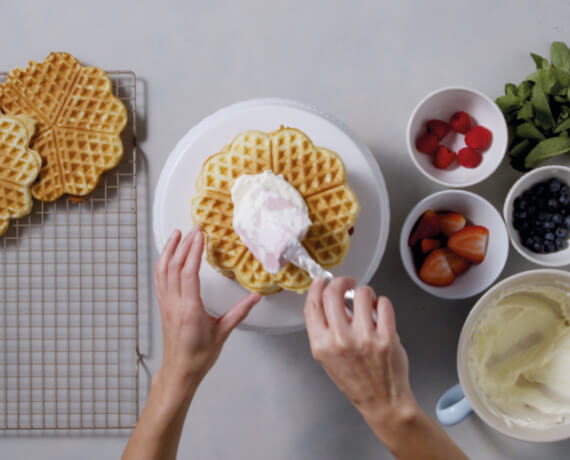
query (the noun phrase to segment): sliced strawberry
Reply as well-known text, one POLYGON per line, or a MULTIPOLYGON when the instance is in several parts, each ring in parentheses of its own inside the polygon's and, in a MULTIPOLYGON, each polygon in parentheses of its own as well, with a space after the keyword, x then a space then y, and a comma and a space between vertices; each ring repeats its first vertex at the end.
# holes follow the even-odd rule
POLYGON ((471 126, 471 122, 469 114, 463 111, 455 112, 450 119, 450 124, 451 128, 457 132, 464 134, 469 130, 471 126))
POLYGON ((450 150, 445 146, 440 145, 438 148, 434 157, 434 165, 439 169, 445 169, 452 164, 456 157, 456 153, 450 150))
POLYGON ((474 225, 466 227, 452 235, 448 241, 448 247, 457 255, 473 263, 480 263, 484 260, 487 248, 489 232, 488 229, 482 226, 474 225))
POLYGON ((441 139, 446 136, 450 129, 449 124, 444 121, 437 119, 432 119, 427 122, 427 131, 436 135, 438 139, 442 140, 441 139))
POLYGON ((432 210, 426 210, 412 231, 411 235, 408 242, 410 246, 414 246, 417 242, 425 238, 431 238, 437 236, 441 230, 438 215, 432 210))
POLYGON ((471 265, 471 263, 465 259, 459 256, 449 249, 445 247, 443 250, 447 259, 447 261, 453 273, 456 277, 460 275, 466 271, 471 265))
POLYGON ((459 150, 457 160, 460 165, 467 168, 475 168, 481 163, 482 159, 482 155, 477 151, 468 147, 466 147, 459 150))
POLYGON ((418 151, 425 154, 432 155, 436 152, 438 145, 439 140, 435 134, 431 133, 425 133, 417 139, 416 146, 418 151))
POLYGON ((353 226, 349 228, 348 231, 349 236, 352 236, 354 233, 354 226, 353 226))
POLYGON ((465 142, 467 146, 473 149, 484 150, 488 148, 491 143, 492 137, 492 133, 486 128, 482 126, 475 126, 468 131, 465 136, 465 142))
POLYGON ((446 213, 438 213, 440 222, 441 230, 447 237, 464 228, 466 224, 466 220, 465 217, 458 213, 454 212, 450 212, 446 213))
POLYGON ((420 279, 426 283, 435 286, 447 286, 453 283, 455 278, 447 260, 445 253, 442 249, 436 249, 427 256, 420 270, 419 275, 420 279))
POLYGON ((421 240, 421 249, 423 254, 426 254, 432 251, 432 250, 440 248, 442 244, 441 241, 442 240, 430 238, 425 238, 421 240))

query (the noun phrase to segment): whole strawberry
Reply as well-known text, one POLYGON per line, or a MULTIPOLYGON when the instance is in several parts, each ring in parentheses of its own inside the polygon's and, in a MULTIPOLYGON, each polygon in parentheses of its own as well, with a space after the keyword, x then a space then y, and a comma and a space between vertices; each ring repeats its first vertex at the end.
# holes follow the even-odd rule
POLYGON ((469 114, 463 111, 458 111, 452 115, 450 121, 450 125, 453 130, 460 133, 464 134, 468 132, 471 127, 471 122, 469 114))
POLYGON ((456 152, 449 150, 446 146, 440 145, 438 148, 434 157, 434 164, 436 168, 441 169, 445 169, 449 167, 454 161, 456 157, 456 152))
POLYGON ((483 126, 479 125, 470 129, 466 134, 465 138, 465 142, 467 146, 473 149, 484 150, 488 148, 491 143, 492 137, 492 132, 483 126))

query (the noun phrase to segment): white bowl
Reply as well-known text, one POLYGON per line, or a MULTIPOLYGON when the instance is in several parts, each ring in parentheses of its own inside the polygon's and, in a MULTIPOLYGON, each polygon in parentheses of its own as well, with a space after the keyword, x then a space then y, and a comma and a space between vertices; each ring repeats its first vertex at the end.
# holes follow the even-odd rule
POLYGON ((515 249, 524 257, 528 260, 536 264, 549 267, 558 267, 570 264, 570 246, 563 250, 556 252, 545 254, 541 254, 533 252, 523 246, 521 242, 519 232, 513 227, 513 212, 514 200, 524 192, 537 183, 542 182, 552 177, 555 177, 570 185, 570 167, 555 165, 551 165, 535 169, 519 178, 513 185, 509 191, 505 200, 503 210, 503 214, 507 227, 510 239, 515 249))
MULTIPOLYGON (((434 91, 421 100, 412 112, 408 122, 406 135, 408 151, 415 166, 428 178, 442 185, 450 187, 467 187, 482 181, 491 175, 500 165, 507 150, 508 138, 507 124, 499 107, 487 96, 482 93, 472 89, 457 87, 448 87, 434 91), (482 163, 475 168, 465 168, 456 163, 444 170, 436 168, 433 164, 433 156, 419 152, 416 148, 416 141, 419 136, 426 131, 426 122, 432 119, 440 119, 447 122, 456 111, 464 111, 471 115, 473 124, 484 126, 492 132, 492 142, 489 148, 482 153, 482 163)), ((465 146, 464 135, 451 131, 441 142, 456 152, 465 146)))
POLYGON ((428 196, 419 202, 409 213, 402 227, 400 238, 400 253, 403 264, 410 278, 420 287, 427 292, 438 297, 452 299, 468 298, 481 292, 493 283, 501 273, 507 260, 509 245, 508 236, 504 221, 495 208, 486 200, 474 193, 460 190, 445 190, 428 196), (489 231, 489 238, 488 247, 485 259, 481 264, 471 266, 466 272, 456 278, 453 284, 443 287, 428 285, 421 280, 414 265, 412 251, 408 244, 408 240, 413 226, 423 213, 429 209, 436 211, 452 211, 460 213, 473 224, 485 226, 489 231))
POLYGON ((471 310, 463 326, 459 339, 457 355, 457 368, 461 387, 470 405, 481 419, 490 426, 503 434, 516 439, 531 442, 551 442, 570 438, 570 425, 565 424, 558 425, 546 430, 540 430, 513 424, 508 424, 501 418, 489 410, 482 400, 468 364, 468 357, 473 335, 480 321, 486 312, 488 306, 492 305, 495 299, 499 298, 503 292, 532 284, 561 285, 570 286, 570 273, 561 270, 547 269, 537 269, 516 274, 502 281, 491 288, 479 299, 471 310))

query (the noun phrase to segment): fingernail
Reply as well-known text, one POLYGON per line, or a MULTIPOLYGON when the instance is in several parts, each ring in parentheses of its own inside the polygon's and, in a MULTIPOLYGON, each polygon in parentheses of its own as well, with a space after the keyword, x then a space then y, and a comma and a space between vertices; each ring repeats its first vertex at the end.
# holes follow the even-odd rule
POLYGON ((179 232, 178 229, 174 229, 176 230, 173 230, 169 237, 169 240, 173 239, 178 233, 179 232))

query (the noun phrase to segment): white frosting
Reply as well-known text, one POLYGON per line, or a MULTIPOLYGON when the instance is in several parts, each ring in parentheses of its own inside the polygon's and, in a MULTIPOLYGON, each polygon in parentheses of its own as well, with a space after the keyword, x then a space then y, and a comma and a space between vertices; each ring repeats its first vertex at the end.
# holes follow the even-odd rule
POLYGON ((266 171, 261 174, 251 175, 243 175, 237 178, 231 190, 232 201, 234 205, 233 218, 233 228, 243 242, 253 254, 262 264, 267 271, 274 274, 283 268, 286 262, 283 258, 283 253, 290 242, 296 240, 302 240, 311 224, 308 214, 307 206, 299 192, 280 175, 276 175, 271 171, 266 171))
POLYGON ((469 352, 469 364, 472 375, 489 410, 504 419, 508 425, 513 424, 540 429, 547 429, 555 424, 570 423, 570 293, 567 286, 531 286, 504 294, 493 304, 480 322, 472 338, 473 343, 469 352))

